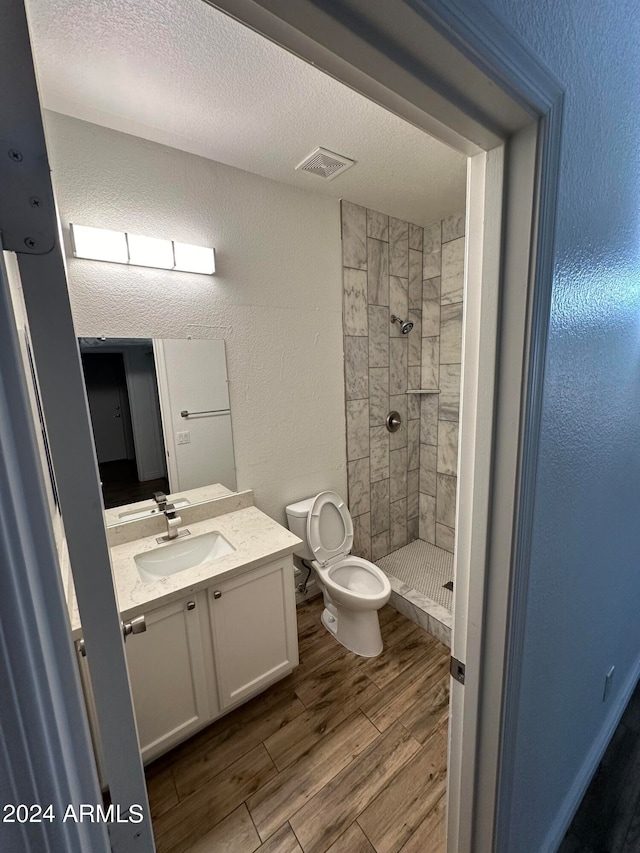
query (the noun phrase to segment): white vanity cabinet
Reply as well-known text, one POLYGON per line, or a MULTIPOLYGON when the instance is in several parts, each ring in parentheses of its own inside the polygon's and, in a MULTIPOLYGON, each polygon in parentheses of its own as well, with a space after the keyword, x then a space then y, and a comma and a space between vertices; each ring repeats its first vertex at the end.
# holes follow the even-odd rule
POLYGON ((288 557, 213 586, 208 591, 219 699, 221 710, 227 710, 253 695, 288 673, 298 664, 297 631, 292 558, 288 557))
POLYGON ((145 614, 146 632, 128 637, 125 648, 142 756, 145 762, 151 760, 183 740, 208 723, 218 712, 215 692, 206 591, 174 602, 145 614))
MULTIPOLYGON (((290 555, 239 573, 221 582, 211 579, 211 586, 155 608, 152 601, 144 614, 146 631, 127 637, 125 648, 143 762, 147 763, 180 743, 230 709, 255 695, 290 672, 298 663, 297 631, 293 563, 290 555)), ((100 747, 88 669, 84 658, 78 657, 97 759, 100 766, 100 747)))

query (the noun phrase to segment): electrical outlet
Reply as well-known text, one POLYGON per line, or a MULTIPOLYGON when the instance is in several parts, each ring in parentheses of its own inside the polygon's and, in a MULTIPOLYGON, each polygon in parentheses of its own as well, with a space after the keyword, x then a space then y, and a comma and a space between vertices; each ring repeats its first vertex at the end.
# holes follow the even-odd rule
POLYGON ((176 433, 177 439, 177 444, 179 445, 190 444, 190 431, 181 431, 176 433))
POLYGON ((615 666, 612 665, 605 677, 605 681, 603 694, 602 701, 604 702, 608 699, 612 686, 613 677, 615 669, 615 666))

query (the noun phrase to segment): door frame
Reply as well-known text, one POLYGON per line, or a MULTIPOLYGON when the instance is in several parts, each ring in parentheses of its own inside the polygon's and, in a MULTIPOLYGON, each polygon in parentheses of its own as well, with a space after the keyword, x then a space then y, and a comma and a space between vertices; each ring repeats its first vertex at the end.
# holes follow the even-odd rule
POLYGON ((452 656, 466 665, 465 686, 452 679, 448 771, 448 850, 454 853, 506 849, 508 834, 538 448, 550 308, 564 87, 519 38, 479 3, 460 6, 452 0, 405 0, 401 3, 372 4, 366 0, 296 0, 204 0, 469 157, 465 257, 465 298, 456 533, 456 577, 452 656))
POLYGON ((124 360, 128 400, 132 423, 134 448, 138 477, 142 482, 167 476, 167 468, 166 451, 163 431, 157 370, 152 347, 150 354, 153 365, 153 376, 147 370, 141 382, 140 376, 134 376, 131 351, 126 347, 123 354, 124 360), (144 445, 152 445, 154 449, 154 460, 159 467, 157 471, 149 470, 148 462, 142 462, 145 455, 142 451, 144 445), (153 398, 153 406, 154 415, 152 419, 140 416, 150 404, 149 397, 153 398))
MULTIPOLYGON (((104 755, 104 770, 113 805, 119 807, 119 818, 108 823, 108 842, 104 823, 94 846, 82 847, 86 824, 65 823, 69 849, 111 849, 117 853, 150 853, 155 849, 146 788, 123 645, 123 634, 113 579, 96 458, 78 345, 68 293, 64 250, 52 186, 24 0, 9 0, 0 11, 0 184, 0 231, 5 249, 16 253, 31 341, 55 475, 77 603, 81 619, 104 755), (139 807, 146 819, 138 823, 139 807)), ((29 669, 30 646, 37 646, 46 657, 50 678, 68 676, 70 661, 76 667, 74 679, 66 678, 67 693, 58 693, 52 717, 41 706, 45 687, 33 685, 31 712, 63 754, 75 755, 78 762, 93 766, 92 779, 84 776, 82 791, 76 779, 74 799, 66 803, 101 803, 93 754, 88 737, 79 738, 77 746, 67 737, 66 729, 74 720, 73 712, 83 703, 57 556, 46 555, 30 567, 31 586, 19 610, 38 601, 60 633, 49 643, 36 631, 24 641, 25 672, 29 669)), ((51 528, 51 519, 34 483, 32 504, 21 506, 21 537, 30 534, 36 539, 51 528)), ((52 771, 60 790, 73 780, 73 770, 66 761, 52 771)), ((22 440, 27 448, 33 444, 33 423, 30 414, 25 415, 22 440)), ((3 382, 19 381, 12 361, 2 368, 3 382)), ((16 663, 21 657, 13 647, 13 667, 8 671, 18 684, 24 678, 16 663)), ((9 495, 2 490, 2 503, 20 499, 19 479, 9 495)), ((87 734, 88 724, 84 706, 80 731, 87 734)), ((57 810, 66 808, 61 796, 54 797, 57 810)), ((23 635, 18 631, 10 637, 12 648, 23 635)), ((15 335, 7 333, 8 346, 15 345, 15 335)), ((34 629, 29 620, 24 628, 34 629)), ((25 478, 32 473, 25 466, 25 478)))
POLYGON ((3 370, 0 385, 0 520, 2 551, 0 578, 0 761, 0 804, 52 804, 57 820, 36 825, 0 824, 0 845, 5 849, 29 849, 30 844, 39 849, 105 853, 110 850, 106 826, 92 823, 62 822, 60 808, 71 803, 98 803, 101 797, 65 603, 61 572, 36 431, 9 290, 9 278, 0 234, 0 362, 3 370))
POLYGON ((170 399, 167 375, 167 370, 163 343, 162 339, 153 339, 152 343, 156 372, 162 429, 164 438, 164 454, 170 495, 180 490, 175 437, 172 421, 170 399))

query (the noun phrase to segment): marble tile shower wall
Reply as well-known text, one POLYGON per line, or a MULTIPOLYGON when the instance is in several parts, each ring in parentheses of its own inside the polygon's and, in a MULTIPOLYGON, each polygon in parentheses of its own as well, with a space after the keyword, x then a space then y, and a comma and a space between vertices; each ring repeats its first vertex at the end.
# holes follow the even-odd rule
POLYGON ((464 269, 464 211, 432 224, 424 229, 422 327, 422 389, 439 389, 439 395, 422 395, 420 425, 419 538, 453 553, 454 547, 461 361, 464 269))
POLYGON ((406 394, 407 388, 420 386, 421 358, 422 244, 423 228, 348 202, 342 202, 345 377, 347 424, 348 491, 349 508, 354 520, 354 553, 367 559, 377 559, 417 538, 419 530, 419 456, 420 416, 419 399, 406 394), (414 322, 414 330, 406 337, 389 321, 392 314, 414 322), (403 419, 399 432, 389 433, 385 425, 387 414, 396 409, 403 419))
POLYGON ((457 422, 455 436, 450 427, 457 419, 459 392, 460 358, 458 344, 456 388, 454 362, 450 360, 442 373, 446 388, 442 410, 438 407, 438 396, 407 395, 407 389, 439 388, 441 353, 441 321, 447 323, 442 346, 445 358, 455 358, 455 312, 448 316, 456 304, 461 310, 462 284, 453 274, 456 253, 446 248, 447 286, 440 284, 443 245, 463 236, 464 215, 451 217, 427 229, 345 201, 341 202, 343 261, 343 317, 347 435, 348 503, 354 522, 354 554, 375 560, 419 537, 452 548, 453 523, 447 511, 452 479, 455 509, 455 471, 451 473, 452 453, 454 469, 457 450, 457 422), (395 409, 401 414, 402 426, 398 432, 389 434, 384 423, 388 413, 395 409), (407 337, 389 319, 394 314, 415 324, 407 337), (440 422, 447 424, 442 429, 442 452, 439 448, 440 422), (440 517, 437 508, 438 494, 442 500, 440 517))

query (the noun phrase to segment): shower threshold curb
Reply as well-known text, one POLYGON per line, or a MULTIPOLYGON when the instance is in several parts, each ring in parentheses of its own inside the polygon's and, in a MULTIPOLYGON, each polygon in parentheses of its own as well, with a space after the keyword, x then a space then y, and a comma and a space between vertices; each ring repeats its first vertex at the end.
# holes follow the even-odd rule
POLYGON ((397 578, 385 571, 391 585, 392 590, 389 604, 396 610, 401 613, 451 649, 451 641, 452 613, 446 608, 415 589, 410 587, 397 578))

